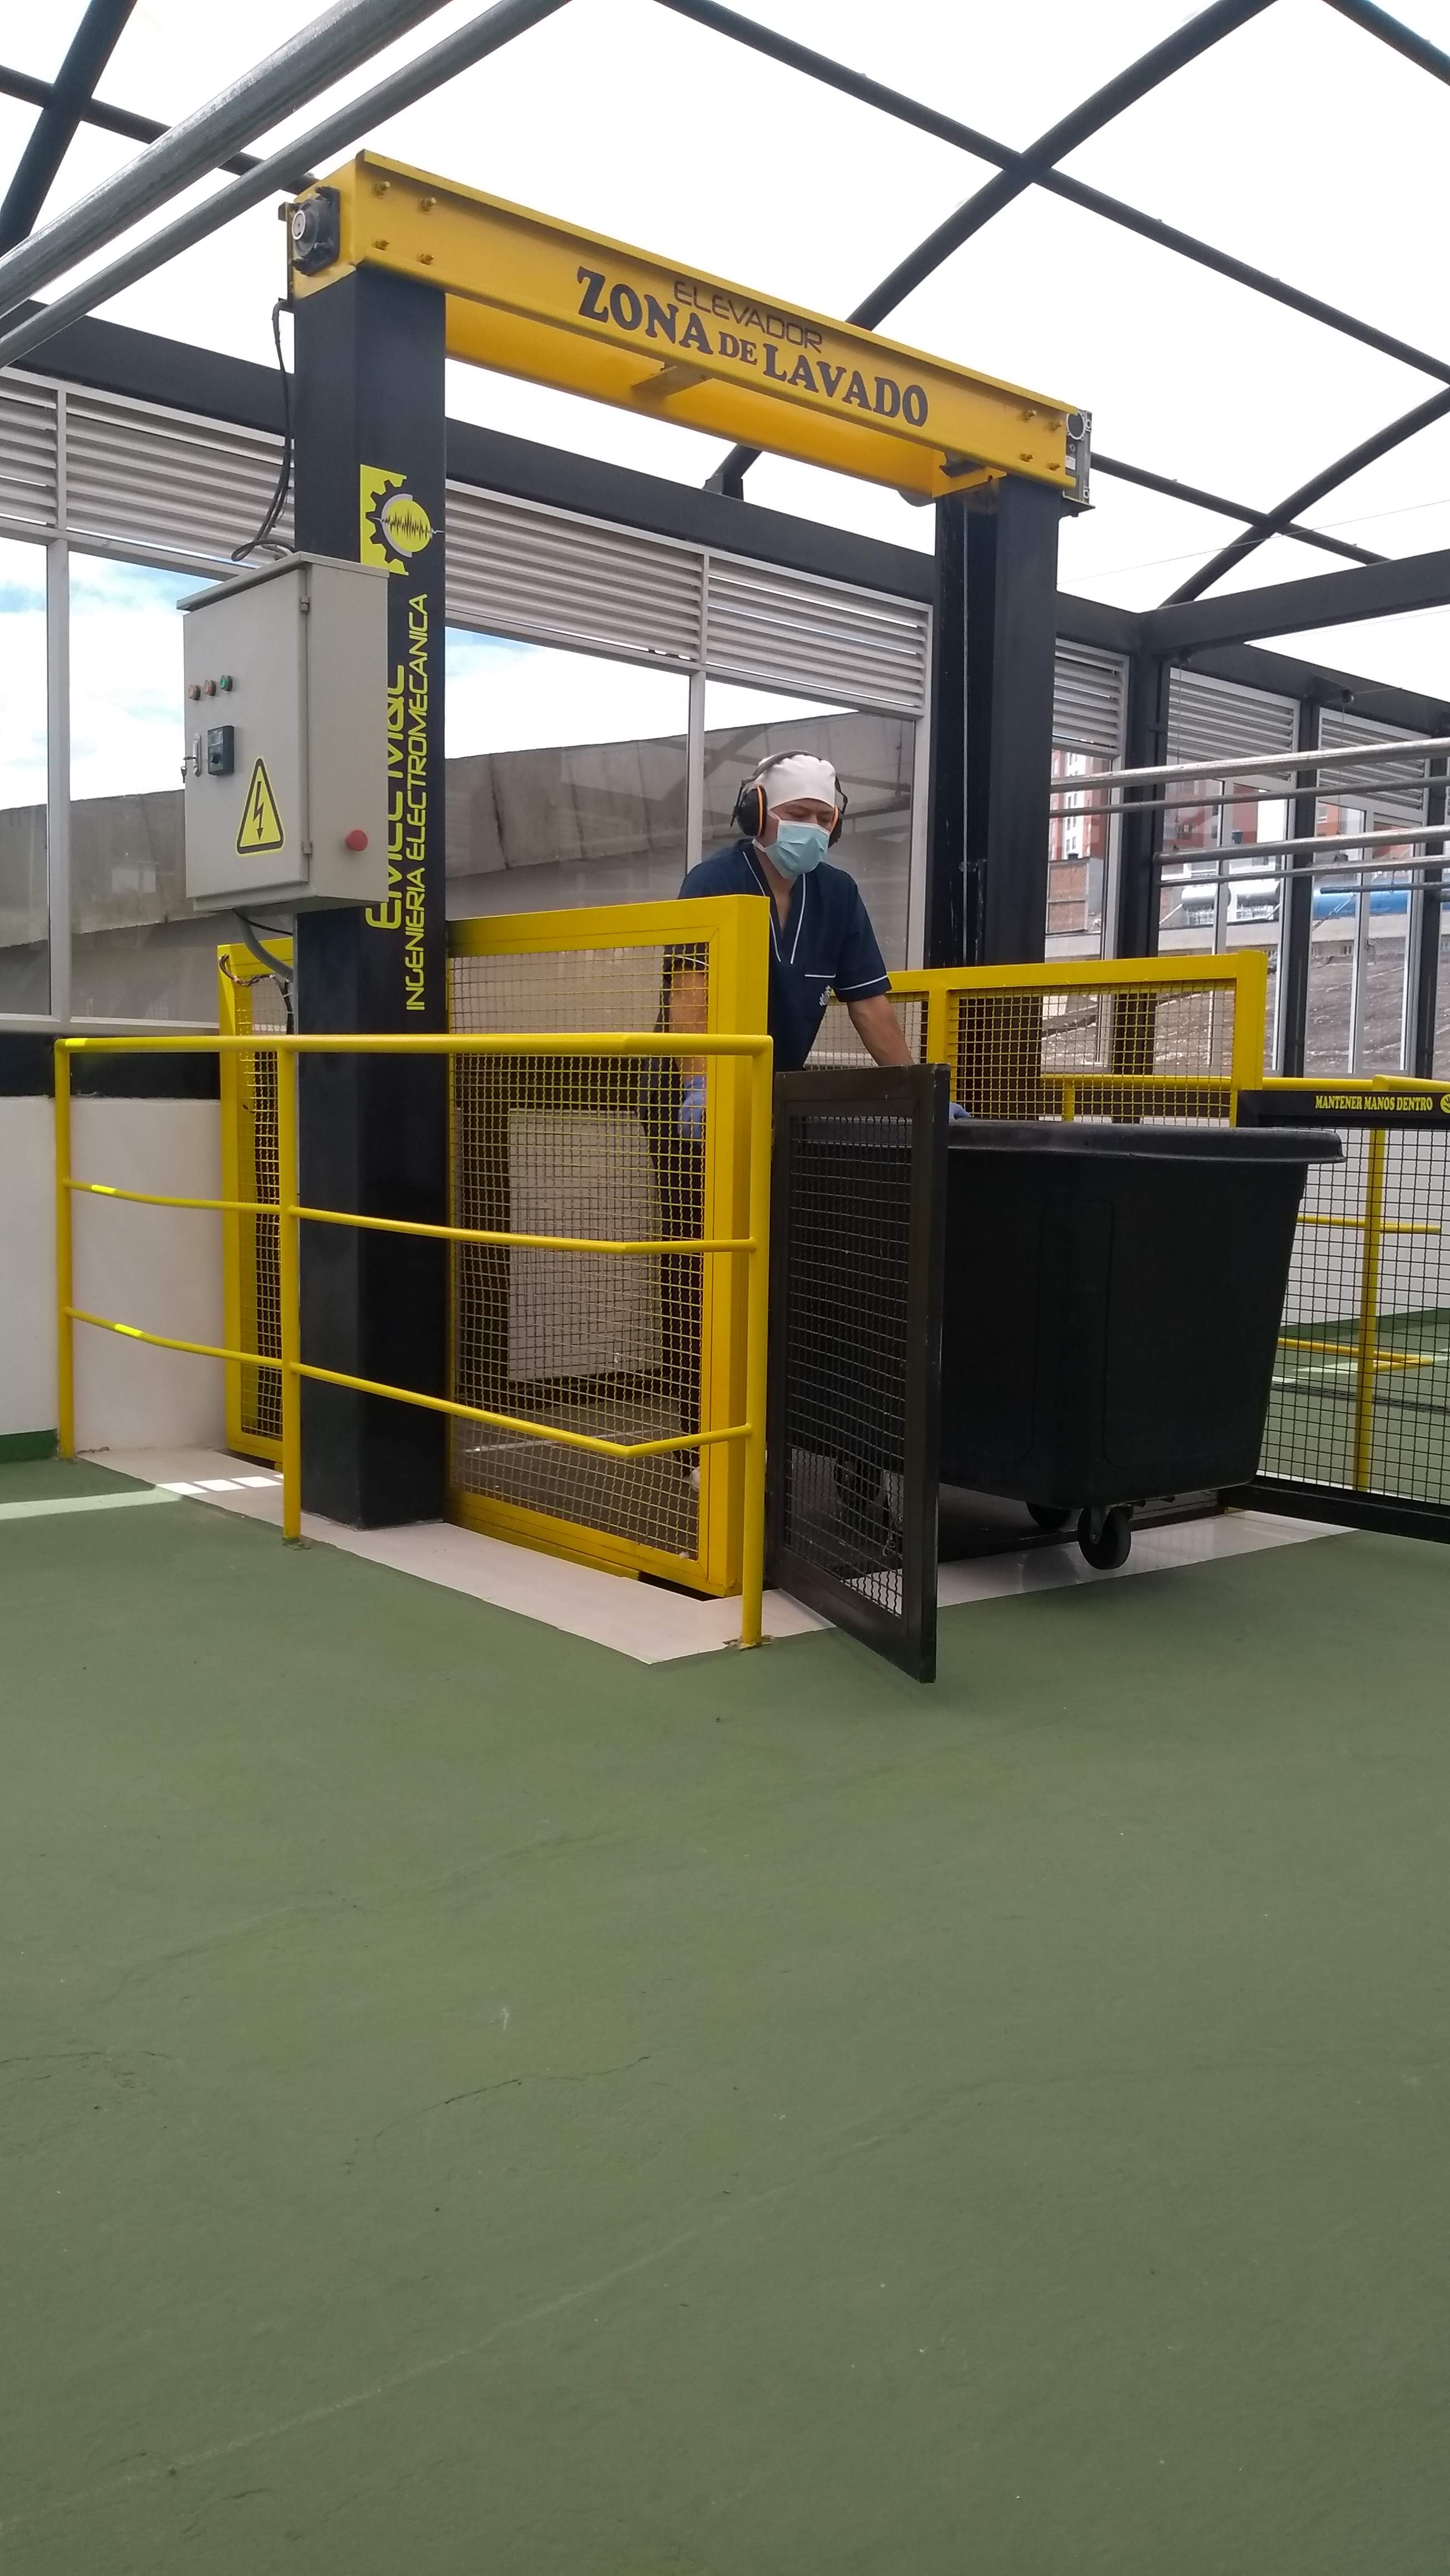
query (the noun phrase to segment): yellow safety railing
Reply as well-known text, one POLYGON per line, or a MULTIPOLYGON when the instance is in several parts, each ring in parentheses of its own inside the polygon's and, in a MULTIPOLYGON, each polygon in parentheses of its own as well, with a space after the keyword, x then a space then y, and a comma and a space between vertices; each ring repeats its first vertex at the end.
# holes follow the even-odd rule
MULTIPOLYGON (((1313 1240, 1320 1232, 1357 1238, 1347 1269, 1331 1256, 1302 1255, 1311 1272, 1290 1285, 1291 1301, 1353 1321, 1351 1334, 1304 1333, 1289 1320, 1277 1343, 1281 1351, 1305 1355, 1309 1375, 1287 1392, 1302 1405, 1315 1392, 1314 1362, 1352 1363, 1346 1473, 1324 1481, 1347 1481, 1355 1492, 1386 1492, 1405 1482, 1411 1500, 1450 1500, 1450 1464, 1441 1441, 1420 1430, 1407 1455, 1375 1457, 1377 1419, 1383 1448, 1390 1447, 1375 1401, 1389 1401, 1396 1378, 1446 1379, 1448 1358, 1438 1327, 1450 1289, 1428 1240, 1450 1232, 1450 1116, 1450 1084, 1396 1073, 1382 1076, 1273 1077, 1260 1086, 1265 1093, 1301 1099, 1321 1119, 1340 1107, 1347 1113, 1346 1150, 1356 1134, 1364 1140, 1357 1162, 1311 1167, 1307 1194, 1354 1192, 1355 1206, 1304 1206, 1297 1223, 1313 1240), (1437 1319, 1415 1326, 1416 1338, 1431 1340, 1431 1349, 1404 1348, 1390 1336, 1395 1313, 1437 1319), (1386 1282, 1386 1264, 1401 1261, 1397 1238, 1421 1238, 1424 1259, 1409 1242, 1402 1258, 1418 1265, 1386 1282), (1362 1124, 1380 1106, 1402 1123, 1390 1128, 1362 1124)), ((1282 1476, 1303 1462, 1286 1454, 1287 1438, 1272 1423, 1262 1473, 1282 1476)), ((1435 1422, 1445 1409, 1433 1398, 1421 1399, 1423 1418, 1435 1422)))
MULTIPOLYGON (((1156 959, 1086 960, 899 971, 891 976, 892 997, 916 1054, 950 1067, 955 1095, 974 1116, 1023 1119, 1119 1118, 1236 1119, 1239 1092, 1262 1084, 1267 1006, 1267 967, 1263 951, 1156 959)), ((840 1004, 830 1006, 815 1060, 848 1060, 863 1053, 840 1004)))
POLYGON ((74 1328, 77 1323, 231 1365, 272 1367, 279 1373, 283 1532, 290 1540, 301 1535, 301 1383, 306 1378, 619 1462, 734 1444, 744 1459, 741 1645, 760 1643, 763 1580, 772 1044, 764 1034, 541 1031, 524 1034, 290 1036, 254 1031, 244 1035, 68 1038, 57 1041, 55 1089, 56 1234, 60 1445, 63 1456, 75 1455, 74 1328), (748 1201, 744 1234, 639 1240, 424 1223, 307 1206, 298 1202, 297 1059, 305 1053, 463 1058, 699 1058, 713 1071, 740 1064, 749 1089, 748 1201), (300 1346, 299 1227, 308 1222, 421 1237, 455 1245, 652 1258, 695 1255, 746 1266, 744 1420, 694 1431, 683 1425, 656 1439, 618 1440, 332 1370, 303 1359, 300 1346), (217 1198, 131 1191, 73 1173, 70 1064, 74 1055, 128 1052, 270 1055, 276 1063, 278 1202, 232 1195, 217 1198), (74 1303, 73 1206, 79 1194, 278 1221, 279 1349, 276 1359, 259 1361, 256 1352, 181 1339, 79 1308, 74 1303))
MULTIPOLYGON (((224 1338, 250 1355, 246 1367, 229 1363, 224 1370, 225 1425, 228 1449, 276 1465, 280 1462, 279 1386, 275 1369, 260 1364, 279 1357, 275 1229, 277 1108, 274 1058, 227 1051, 220 1064, 222 1194, 237 1204, 223 1219, 224 1338), (262 1203, 261 1218, 242 1212, 249 1201, 262 1203)), ((282 988, 249 947, 235 942, 218 950, 218 1027, 223 1036, 284 1033, 286 1020, 282 988)), ((294 941, 287 933, 270 933, 266 944, 284 970, 293 966, 294 941)))
MULTIPOLYGON (((706 1114, 696 1144, 682 1146, 664 1084, 633 1087, 606 1063, 548 1101, 524 1079, 461 1077, 455 1087, 450 1145, 454 1217, 472 1225, 557 1217, 559 1232, 595 1233, 592 1207, 633 1204, 642 1229, 653 1199, 662 1236, 723 1238, 745 1234, 752 1156, 745 1061, 709 1063, 706 1114)), ((769 908, 762 896, 726 896, 483 916, 449 924, 449 1023, 458 1034, 701 1028, 718 1036, 763 1036, 768 1018, 769 908), (679 1019, 684 973, 693 1015, 679 1019)), ((642 1438, 650 1414, 729 1424, 743 1409, 745 1311, 737 1265, 697 1261, 672 1245, 645 1300, 574 1277, 521 1279, 505 1329, 487 1255, 461 1253, 454 1266, 451 1331, 453 1391, 484 1407, 508 1403, 512 1383, 534 1365, 556 1377, 539 1406, 593 1431, 642 1438)), ((464 1526, 622 1572, 661 1578, 718 1595, 739 1587, 743 1499, 739 1448, 707 1449, 696 1482, 668 1467, 619 1472, 474 1436, 463 1425, 450 1439, 449 1513, 464 1526)))

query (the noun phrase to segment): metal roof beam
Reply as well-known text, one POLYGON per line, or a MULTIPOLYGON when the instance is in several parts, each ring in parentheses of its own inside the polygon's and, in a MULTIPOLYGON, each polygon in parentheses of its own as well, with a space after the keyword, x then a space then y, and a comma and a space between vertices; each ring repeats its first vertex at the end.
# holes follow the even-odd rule
MULTIPOLYGON (((1257 527, 1265 516, 1261 511, 1094 451, 1092 462, 1094 472, 1245 523, 1251 528, 1257 527)), ((1386 558, 1325 531, 1291 521, 1279 532, 1305 544, 1361 564, 1382 563, 1386 558)))
POLYGON ((1015 167, 1000 171, 918 245, 862 301, 849 318, 873 328, 949 257, 1057 163, 1131 106, 1270 5, 1272 0, 1210 0, 1212 4, 1109 81, 1021 153, 1015 167))
POLYGON ((59 73, 18 162, 0 211, 0 252, 28 236, 38 218, 97 83, 134 8, 135 0, 90 0, 68 47, 59 73))
POLYGON ((215 232, 240 213, 289 185, 288 174, 299 156, 315 161, 347 146, 381 119, 403 110, 565 5, 567 0, 494 0, 494 5, 439 44, 395 69, 379 84, 335 109, 321 124, 149 237, 47 305, 39 306, 17 322, 12 314, 0 340, 0 366, 15 363, 117 293, 215 232))
MULTIPOLYGON (((170 129, 166 124, 90 96, 79 111, 79 122, 145 145, 160 141, 170 129)), ((58 85, 18 71, 10 66, 0 65, 0 94, 45 110, 56 96, 58 85)), ((240 152, 216 165, 228 173, 243 176, 258 166, 258 157, 240 152)), ((297 190, 314 183, 312 174, 299 171, 290 185, 297 190)))
POLYGON ((8 314, 74 265, 139 222, 213 168, 222 156, 269 129, 436 12, 443 0, 334 0, 334 5, 167 132, 164 138, 38 231, 0 255, 0 315, 8 314))
POLYGON ((1450 413, 1450 391, 1433 396, 1365 440, 1310 479, 1180 585, 1163 603, 1164 609, 1196 600, 1230 569, 1273 535, 1287 533, 1300 514, 1365 468, 1450 413))
POLYGON ((1424 36, 1402 24, 1372 0, 1328 0, 1328 4, 1349 20, 1387 45, 1433 77, 1450 84, 1450 56, 1424 36))
POLYGON ((1450 548, 1361 568, 1325 574, 1212 599, 1169 603, 1142 616, 1139 631, 1144 649, 1167 655, 1191 652, 1202 646, 1244 642, 1272 636, 1305 632, 1450 604, 1450 548))
MULTIPOLYGON (((1056 169, 1040 173, 1032 183, 1045 192, 1394 359, 1450 384, 1450 360, 1426 351, 1056 169)), ((678 14, 862 103, 1006 170, 1018 168, 1026 156, 990 136, 768 28, 716 0, 660 0, 678 14)))

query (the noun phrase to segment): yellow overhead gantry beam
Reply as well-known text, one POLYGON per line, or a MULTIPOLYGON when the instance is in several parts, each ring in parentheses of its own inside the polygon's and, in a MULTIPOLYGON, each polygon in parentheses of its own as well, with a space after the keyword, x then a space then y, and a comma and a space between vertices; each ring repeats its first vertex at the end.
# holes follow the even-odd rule
POLYGON ((289 226, 294 297, 316 294, 362 265, 412 276, 445 292, 448 356, 897 488, 914 501, 929 501, 1008 474, 1057 487, 1068 502, 1087 502, 1089 423, 1072 408, 845 324, 365 151, 296 201, 289 226))

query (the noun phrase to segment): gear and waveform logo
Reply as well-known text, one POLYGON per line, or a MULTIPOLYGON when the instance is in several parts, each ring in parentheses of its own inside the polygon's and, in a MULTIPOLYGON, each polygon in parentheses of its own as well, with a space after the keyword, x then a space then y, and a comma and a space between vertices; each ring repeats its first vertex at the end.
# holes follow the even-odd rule
POLYGON ((435 531, 426 507, 406 488, 404 475, 367 465, 360 468, 360 505, 359 560, 384 566, 392 573, 406 573, 409 559, 423 552, 431 542, 435 531))

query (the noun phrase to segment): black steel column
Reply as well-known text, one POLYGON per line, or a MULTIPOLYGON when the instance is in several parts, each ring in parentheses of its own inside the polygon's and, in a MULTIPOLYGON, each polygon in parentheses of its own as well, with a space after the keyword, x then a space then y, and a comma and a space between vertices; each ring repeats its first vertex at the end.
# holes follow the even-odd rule
POLYGON ((966 497, 946 498, 936 506, 933 647, 930 698, 930 763, 925 964, 930 967, 957 965, 967 957, 965 915, 964 860, 966 832, 967 576, 966 497))
MULTIPOLYGON (((1308 994, 1313 914, 1313 852, 1295 856, 1288 876, 1281 881, 1281 939, 1278 972, 1280 990, 1276 995, 1280 1042, 1278 1072, 1286 1078, 1301 1078, 1305 1069, 1308 994)), ((1301 839, 1315 833, 1318 807, 1318 772, 1297 774, 1288 836, 1301 839)), ((1316 700, 1300 700, 1295 748, 1309 752, 1319 746, 1319 706, 1316 700)))
MULTIPOLYGON (((1417 1076, 1433 1078, 1435 1071, 1435 1050, 1442 915, 1443 870, 1437 867, 1425 870, 1417 952, 1407 958, 1406 972, 1415 978, 1415 997, 1413 1062, 1407 1069, 1417 1076)), ((1430 784, 1427 792, 1426 821, 1435 826, 1447 820, 1447 763, 1443 756, 1427 762, 1430 784)), ((1433 845, 1426 842, 1421 855, 1427 858, 1440 856, 1444 842, 1433 845)))
MULTIPOLYGON (((444 547, 444 296, 435 288, 365 269, 297 305, 295 542, 299 550, 388 565, 390 892, 381 904, 298 916, 298 1026, 303 1033, 424 1033, 446 1028, 443 721, 444 547)), ((447 1072, 443 1058, 412 1063, 383 1056, 302 1061, 300 1176, 303 1203, 432 1223, 447 1221, 447 1072)), ((302 1357, 356 1376, 433 1393, 446 1392, 447 1266, 444 1248, 414 1239, 313 1225, 302 1232, 302 1357)), ((439 1516, 445 1495, 443 1418, 426 1411, 304 1381, 304 1505, 363 1528, 439 1516)))
MULTIPOLYGON (((1157 954, 1160 910, 1158 861, 1163 842, 1163 798, 1172 791, 1152 783, 1125 792, 1119 834, 1116 954, 1123 957, 1151 957, 1157 954)), ((1166 761, 1170 664, 1144 649, 1129 658, 1123 766, 1129 769, 1159 767, 1166 761)))
POLYGON ((932 789, 929 822, 930 874, 927 956, 930 964, 1040 961, 1045 947, 1057 586, 1058 494, 1010 476, 989 490, 937 504, 937 572, 932 701, 932 789))

